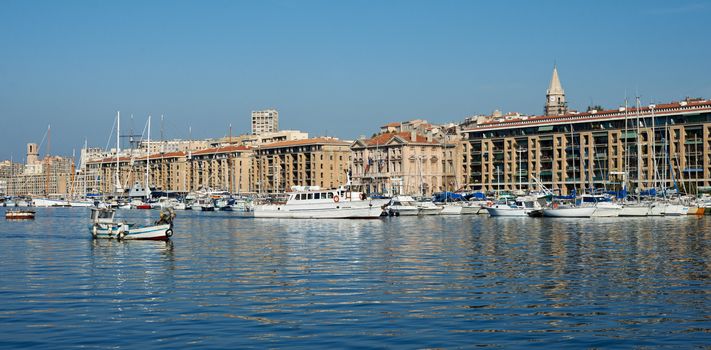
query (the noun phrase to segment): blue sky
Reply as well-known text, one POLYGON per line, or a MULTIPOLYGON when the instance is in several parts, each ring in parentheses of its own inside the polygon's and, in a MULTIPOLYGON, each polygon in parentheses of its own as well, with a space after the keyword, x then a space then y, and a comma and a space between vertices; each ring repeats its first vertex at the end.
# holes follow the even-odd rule
MULTIPOLYGON (((189 126, 195 138, 226 136, 230 122, 235 134, 249 132, 250 111, 272 107, 279 109, 281 128, 350 139, 374 133, 385 122, 423 118, 435 123, 461 120, 467 116, 499 110, 541 114, 552 67, 555 61, 571 108, 584 109, 592 103, 614 108, 638 90, 644 103, 677 100, 686 96, 711 97, 710 1, 223 1, 4 1, 0 1, 0 132, 0 159, 24 159, 24 143, 41 141, 48 124, 52 124, 52 153, 69 155, 87 139, 90 145, 105 147, 117 109, 134 117, 133 128, 142 129, 147 115, 165 115, 164 135, 171 138, 187 138, 189 126)), ((160 135, 156 121, 151 138, 160 135)))

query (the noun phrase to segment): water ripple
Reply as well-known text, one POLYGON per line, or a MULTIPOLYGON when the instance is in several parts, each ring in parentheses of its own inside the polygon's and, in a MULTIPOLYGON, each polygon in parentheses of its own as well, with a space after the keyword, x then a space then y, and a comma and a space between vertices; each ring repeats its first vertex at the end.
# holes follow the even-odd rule
MULTIPOLYGON (((408 217, 373 220, 256 220, 233 213, 180 212, 172 242, 123 242, 90 240, 87 225, 88 211, 79 209, 39 209, 35 222, 0 222, 0 321, 3 327, 0 348, 126 348, 145 347, 259 348, 268 347, 343 348, 554 347, 704 347, 711 343, 709 266, 711 221, 708 217, 566 220, 471 217, 408 217)), ((128 211, 119 213, 141 223, 151 222, 154 211, 128 211)))

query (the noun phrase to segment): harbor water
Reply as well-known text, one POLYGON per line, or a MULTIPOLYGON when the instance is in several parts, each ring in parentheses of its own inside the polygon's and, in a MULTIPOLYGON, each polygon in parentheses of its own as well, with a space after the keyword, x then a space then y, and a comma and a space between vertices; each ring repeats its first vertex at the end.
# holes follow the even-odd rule
MULTIPOLYGON (((38 209, 34 221, 0 221, 0 348, 83 348, 88 349, 187 348, 450 348, 487 346, 509 348, 705 347, 711 344, 711 217, 554 219, 538 218, 493 218, 485 216, 439 216, 384 218, 371 220, 319 220, 255 219, 239 213, 178 211, 171 242, 92 240, 89 231, 89 210, 80 208, 38 209)), ((156 219, 158 211, 119 211, 117 216, 143 224, 156 219)))

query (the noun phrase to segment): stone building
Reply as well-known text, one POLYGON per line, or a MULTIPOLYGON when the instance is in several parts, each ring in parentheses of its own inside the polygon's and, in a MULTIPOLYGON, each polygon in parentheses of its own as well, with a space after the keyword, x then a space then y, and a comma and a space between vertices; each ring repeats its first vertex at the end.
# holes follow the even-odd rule
POLYGON ((469 182, 472 188, 488 191, 521 189, 526 190, 540 189, 540 184, 564 194, 593 189, 620 189, 624 186, 631 192, 655 188, 671 188, 690 193, 711 186, 711 100, 688 99, 684 101, 634 108, 620 107, 620 109, 535 117, 515 120, 497 120, 476 125, 464 130, 465 140, 469 143, 470 157, 466 162, 470 172, 469 182))
POLYGON ((462 168, 461 154, 464 144, 458 141, 446 140, 439 141, 430 136, 421 135, 416 130, 400 132, 394 132, 396 125, 391 123, 383 128, 385 132, 368 139, 357 140, 351 145, 352 157, 352 175, 354 184, 362 186, 366 192, 371 193, 421 195, 429 196, 437 192, 448 190, 456 190, 464 178, 464 174, 457 175, 457 170, 462 168))
POLYGON ((277 193, 291 190, 291 186, 318 186, 322 188, 336 188, 341 185, 346 185, 350 160, 350 142, 343 141, 333 138, 322 137, 301 140, 278 142, 261 146, 255 150, 255 157, 252 169, 252 182, 256 191, 260 193, 277 193))

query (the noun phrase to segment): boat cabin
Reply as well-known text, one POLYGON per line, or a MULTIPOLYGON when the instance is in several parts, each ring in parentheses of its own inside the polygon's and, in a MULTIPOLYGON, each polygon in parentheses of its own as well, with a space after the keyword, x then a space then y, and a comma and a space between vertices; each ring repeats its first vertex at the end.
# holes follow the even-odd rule
POLYGON ((110 224, 114 223, 115 210, 111 209, 103 208, 91 208, 92 212, 91 217, 92 223, 97 223, 110 224))

